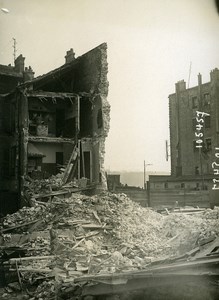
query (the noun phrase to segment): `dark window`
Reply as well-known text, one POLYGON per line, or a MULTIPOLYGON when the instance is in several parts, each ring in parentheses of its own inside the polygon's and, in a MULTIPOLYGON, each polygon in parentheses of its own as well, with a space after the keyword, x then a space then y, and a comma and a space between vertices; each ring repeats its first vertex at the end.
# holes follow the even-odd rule
POLYGON ((205 140, 206 148, 208 151, 212 149, 212 145, 211 138, 208 138, 205 140))
POLYGON ((91 151, 82 151, 82 146, 80 151, 81 155, 80 164, 80 177, 82 178, 86 178, 91 181, 92 179, 92 164, 91 166, 92 160, 91 151))
POLYGON ((185 188, 185 183, 181 183, 181 188, 185 188))
POLYGON ((204 106, 206 106, 210 105, 210 94, 209 93, 205 93, 203 97, 204 101, 204 106))
POLYGON ((73 118, 68 119, 65 121, 64 136, 64 137, 71 138, 75 136, 76 136, 76 119, 75 117, 73 118))
POLYGON ((211 122, 211 120, 210 116, 205 116, 205 128, 210 128, 211 127, 211 123, 210 125, 211 122))
POLYGON ((165 182, 164 184, 164 188, 167 189, 168 187, 168 182, 165 182))
POLYGON ((196 183, 196 189, 199 190, 200 184, 198 183, 196 183))
POLYGON ((197 125, 196 120, 196 118, 193 118, 192 121, 192 127, 194 132, 196 129, 196 123, 197 125))
POLYGON ((92 122, 92 113, 93 107, 92 109, 92 104, 89 100, 82 98, 80 101, 80 137, 92 136, 93 125, 92 122))
POLYGON ((197 165, 195 168, 195 174, 198 175, 199 175, 199 167, 197 165))
POLYGON ((192 108, 197 108, 198 106, 198 98, 196 97, 192 97, 192 108))
MULTIPOLYGON (((58 137, 63 136, 65 128, 65 110, 63 109, 57 109, 56 112, 56 137, 58 137)), ((69 125, 68 123, 67 125, 69 125)), ((66 137, 68 137, 67 135, 66 137)))

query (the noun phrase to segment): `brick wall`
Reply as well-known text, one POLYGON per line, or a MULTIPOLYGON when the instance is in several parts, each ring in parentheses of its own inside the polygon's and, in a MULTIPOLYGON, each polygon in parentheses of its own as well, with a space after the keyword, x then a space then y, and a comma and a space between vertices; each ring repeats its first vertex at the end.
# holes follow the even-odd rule
POLYGON ((173 176, 177 176, 177 171, 176 173, 177 166, 182 168, 182 172, 181 175, 195 175, 196 166, 200 171, 203 170, 203 174, 212 174, 211 164, 214 160, 214 147, 219 146, 219 138, 217 133, 219 130, 219 70, 216 69, 211 72, 211 81, 192 88, 186 89, 183 81, 176 83, 176 93, 169 95, 169 116, 171 155, 171 173, 173 176), (197 124, 195 119, 197 110, 210 113, 211 121, 210 120, 211 127, 203 130, 204 136, 202 141, 206 141, 207 138, 211 138, 212 144, 212 150, 207 152, 206 155, 200 155, 199 151, 194 151, 194 143, 197 139, 195 136, 195 131, 194 124, 197 124), (209 94, 210 103, 209 106, 204 104, 204 98, 205 94, 209 94), (196 96, 197 100, 197 107, 194 107, 193 100, 196 96))

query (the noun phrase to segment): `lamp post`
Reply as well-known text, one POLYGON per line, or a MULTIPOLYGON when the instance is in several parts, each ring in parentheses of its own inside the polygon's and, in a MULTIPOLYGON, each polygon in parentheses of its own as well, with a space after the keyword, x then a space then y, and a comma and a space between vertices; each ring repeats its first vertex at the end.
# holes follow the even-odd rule
POLYGON ((144 159, 144 188, 146 191, 146 170, 147 166, 151 166, 153 164, 148 163, 150 164, 146 164, 144 159))

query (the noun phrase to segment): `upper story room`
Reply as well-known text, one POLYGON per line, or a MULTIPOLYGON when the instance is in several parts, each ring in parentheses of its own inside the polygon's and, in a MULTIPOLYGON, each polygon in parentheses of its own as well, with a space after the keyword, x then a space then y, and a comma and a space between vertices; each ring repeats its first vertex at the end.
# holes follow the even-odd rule
POLYGON ((27 95, 28 101, 28 134, 33 137, 64 138, 76 138, 93 137, 99 135, 103 129, 102 106, 101 99, 100 97, 92 98, 89 95, 85 96, 80 96, 75 94, 69 93, 32 92, 31 92, 27 95))

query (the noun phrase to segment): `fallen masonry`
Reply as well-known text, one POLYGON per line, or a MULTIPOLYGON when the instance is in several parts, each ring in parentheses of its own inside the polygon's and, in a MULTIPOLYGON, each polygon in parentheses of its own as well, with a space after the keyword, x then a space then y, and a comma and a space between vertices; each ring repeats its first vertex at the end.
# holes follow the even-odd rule
POLYGON ((32 198, 32 207, 24 207, 12 215, 8 215, 2 219, 0 229, 1 281, 4 285, 4 299, 13 299, 14 293, 17 298, 19 293, 29 299, 112 299, 136 299, 136 295, 143 297, 153 292, 156 287, 161 291, 166 292, 165 288, 173 282, 176 286, 183 282, 185 287, 192 282, 206 287, 208 293, 219 293, 215 285, 219 278, 219 207, 212 210, 208 209, 197 214, 189 215, 174 213, 164 216, 148 208, 144 208, 133 202, 124 194, 113 194, 105 192, 99 195, 89 196, 73 193, 69 198, 50 197, 48 203, 32 198))

